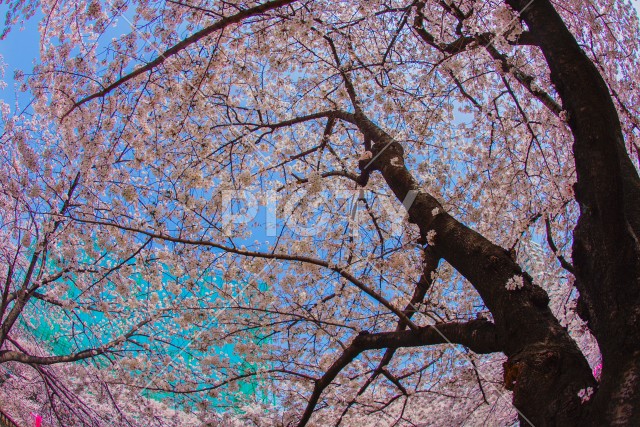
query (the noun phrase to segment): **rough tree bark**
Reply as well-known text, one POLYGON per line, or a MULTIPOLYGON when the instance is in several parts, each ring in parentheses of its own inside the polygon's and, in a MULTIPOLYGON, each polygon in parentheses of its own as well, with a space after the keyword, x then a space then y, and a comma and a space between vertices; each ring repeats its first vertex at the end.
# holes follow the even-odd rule
POLYGON ((548 0, 525 1, 509 0, 508 4, 519 11, 529 29, 532 43, 541 49, 550 68, 552 80, 563 103, 574 138, 573 149, 577 173, 575 196, 580 206, 580 218, 574 231, 573 258, 582 317, 587 321, 602 350, 603 366, 601 384, 597 387, 582 356, 571 339, 548 310, 545 292, 535 285, 505 251, 445 213, 431 214, 436 209, 443 209, 437 200, 421 188, 404 165, 404 156, 402 146, 358 111, 348 120, 357 125, 365 137, 373 141, 374 169, 379 171, 401 202, 411 190, 419 193, 409 211, 410 217, 425 236, 431 230, 436 232, 437 252, 470 281, 494 316, 499 343, 509 359, 505 366, 505 385, 514 390, 514 404, 520 412, 521 421, 541 425, 632 425, 640 420, 640 245, 640 179, 626 152, 618 116, 605 82, 548 0), (510 292, 503 287, 509 278, 518 275, 524 276, 524 286, 520 291, 510 292), (576 393, 587 386, 597 389, 591 402, 582 405, 576 393))
POLYGON ((576 284, 580 294, 581 316, 587 321, 600 346, 603 360, 602 381, 590 405, 590 414, 583 419, 583 423, 598 425, 629 425, 640 422, 640 245, 638 239, 640 231, 640 179, 626 151, 618 115, 606 84, 594 65, 582 50, 554 8, 548 0, 536 0, 529 5, 523 0, 508 0, 508 4, 516 10, 523 10, 521 15, 548 63, 552 80, 562 100, 574 138, 573 150, 577 174, 575 196, 580 206, 580 217, 574 231, 573 260, 576 273, 576 284))
POLYGON ((373 142, 372 151, 374 162, 360 164, 364 174, 378 170, 401 203, 413 191, 417 195, 409 210, 410 221, 418 226, 423 237, 434 230, 436 252, 467 278, 478 292, 494 317, 498 344, 509 360, 505 365, 505 386, 514 391, 514 405, 519 411, 521 422, 537 425, 629 425, 640 418, 640 344, 639 329, 640 310, 638 286, 640 247, 637 236, 640 229, 640 179, 626 152, 618 116, 605 82, 548 0, 539 0, 532 2, 509 0, 507 4, 519 11, 530 31, 531 43, 542 50, 551 71, 551 76, 563 103, 574 138, 573 148, 578 178, 575 187, 576 200, 580 203, 580 217, 574 232, 573 257, 582 316, 589 324, 602 350, 603 356, 602 382, 598 388, 587 363, 574 342, 550 311, 547 296, 503 249, 462 224, 442 210, 440 202, 421 187, 405 166, 403 147, 367 118, 359 106, 353 86, 344 73, 345 84, 355 107, 355 114, 340 113, 340 118, 357 126, 366 139, 373 142), (594 398, 585 405, 578 397, 578 391, 592 386, 596 391, 594 398), (512 277, 522 277, 524 286, 516 291, 506 290, 505 285, 512 277))
POLYGON ((575 425, 582 408, 578 393, 582 389, 596 386, 588 364, 572 339, 553 315, 548 306, 548 296, 511 257, 507 250, 496 245, 444 212, 439 201, 421 187, 405 166, 402 146, 368 119, 359 109, 354 115, 343 117, 356 125, 365 136, 373 142, 372 152, 375 159, 369 167, 380 172, 398 199, 403 202, 411 190, 416 192, 416 197, 409 210, 410 221, 418 226, 423 236, 435 230, 435 250, 474 286, 493 315, 499 347, 509 358, 505 366, 505 386, 514 391, 514 404, 520 413, 521 422, 536 425, 575 425), (506 283, 514 277, 522 277, 524 286, 517 290, 507 290, 506 283))
MULTIPOLYGON (((442 211, 440 202, 421 187, 405 166, 403 147, 370 120, 359 106, 357 96, 348 76, 343 72, 346 88, 354 105, 355 113, 338 113, 339 118, 357 126, 366 140, 372 142, 373 161, 361 163, 364 180, 371 170, 378 170, 401 203, 413 191, 417 196, 409 208, 410 221, 418 226, 423 237, 435 231, 435 252, 455 268, 474 286, 493 315, 497 345, 508 357, 504 372, 505 386, 514 391, 514 405, 518 409, 521 422, 536 425, 577 425, 594 424, 630 425, 638 416, 638 386, 640 367, 638 328, 639 309, 638 298, 639 247, 637 237, 640 206, 640 181, 626 151, 618 117, 606 85, 596 68, 581 49, 549 1, 541 0, 531 2, 508 0, 509 6, 521 11, 531 35, 529 43, 539 47, 547 59, 553 81, 562 100, 574 138, 573 148, 578 178, 574 193, 580 205, 580 218, 574 233, 574 264, 583 314, 602 348, 603 356, 602 382, 599 390, 585 359, 572 339, 549 310, 547 296, 504 250, 442 211), (595 397, 587 404, 582 403, 577 392, 588 387, 596 389, 595 397), (504 285, 514 277, 522 277, 523 288, 509 291, 504 285)), ((351 360, 362 350, 360 340, 356 339, 349 355, 345 354, 336 364, 346 357, 351 360)))

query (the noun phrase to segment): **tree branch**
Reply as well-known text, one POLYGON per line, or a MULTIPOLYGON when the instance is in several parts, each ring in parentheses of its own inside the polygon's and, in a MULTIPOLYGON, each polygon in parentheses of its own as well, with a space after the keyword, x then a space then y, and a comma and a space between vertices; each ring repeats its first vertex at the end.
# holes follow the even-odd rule
POLYGON ((241 249, 222 245, 211 241, 182 238, 175 237, 155 232, 117 224, 110 222, 92 220, 86 219, 74 218, 74 220, 91 224, 101 225, 142 234, 156 239, 189 245, 194 245, 219 249, 225 252, 243 256, 267 259, 275 259, 287 261, 296 261, 324 267, 337 273, 395 314, 414 330, 418 328, 401 310, 393 306, 390 302, 368 285, 347 271, 345 266, 332 265, 326 261, 307 256, 260 252, 241 249))
POLYGON ((322 393, 343 369, 347 366, 360 354, 365 351, 384 348, 395 349, 402 347, 414 347, 439 344, 460 344, 470 348, 473 352, 484 354, 496 352, 501 350, 494 325, 483 318, 465 323, 446 323, 423 327, 416 331, 405 331, 385 332, 372 334, 362 333, 356 336, 352 342, 334 362, 320 379, 316 380, 313 391, 310 397, 306 408, 297 426, 304 427, 311 417, 322 393))
POLYGON ((176 54, 202 39, 215 32, 223 29, 229 26, 240 22, 245 19, 295 2, 297 0, 274 0, 241 11, 234 15, 224 18, 186 38, 163 52, 157 57, 143 66, 130 73, 125 75, 101 90, 77 101, 73 105, 61 118, 62 121, 73 111, 80 106, 94 99, 106 96, 110 92, 128 81, 157 67, 176 54))
POLYGON ((567 261, 564 257, 559 251, 553 239, 550 221, 549 217, 545 214, 545 222, 547 242, 549 246, 553 252, 563 268, 569 272, 575 275, 575 270, 572 264, 567 261))
MULTIPOLYGON (((130 338, 141 328, 152 321, 154 319, 150 318, 140 322, 136 325, 126 334, 102 346, 83 350, 73 354, 61 356, 36 356, 28 354, 22 348, 21 351, 9 350, 4 350, 0 351, 0 364, 11 361, 35 365, 48 365, 60 363, 72 362, 82 360, 106 353, 113 347, 122 343, 130 338)), ((20 349, 19 345, 14 340, 10 340, 12 344, 20 349)))

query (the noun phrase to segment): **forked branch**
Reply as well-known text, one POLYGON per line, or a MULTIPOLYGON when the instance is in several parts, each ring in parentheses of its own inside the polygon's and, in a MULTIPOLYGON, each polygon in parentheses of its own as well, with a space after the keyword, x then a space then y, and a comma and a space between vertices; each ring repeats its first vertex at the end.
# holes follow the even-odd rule
POLYGON ((379 349, 395 349, 403 347, 414 347, 441 344, 458 344, 466 346, 476 353, 485 354, 500 351, 501 347, 498 342, 497 334, 493 323, 483 319, 479 319, 464 323, 445 323, 422 327, 415 331, 410 330, 378 333, 371 334, 367 333, 360 333, 326 371, 322 377, 316 380, 313 391, 308 401, 307 406, 297 426, 304 427, 311 417, 324 390, 329 386, 339 373, 364 351, 379 349))

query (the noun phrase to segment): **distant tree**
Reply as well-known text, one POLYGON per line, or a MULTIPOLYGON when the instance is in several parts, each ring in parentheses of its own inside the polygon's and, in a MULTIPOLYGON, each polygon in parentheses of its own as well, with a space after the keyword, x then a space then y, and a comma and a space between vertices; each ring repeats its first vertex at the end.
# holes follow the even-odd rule
MULTIPOLYGON (((410 425, 511 424, 518 418, 521 425, 634 425, 640 418, 640 234, 638 18, 629 2, 604 0, 528 1, 425 0, 217 2, 183 1, 12 2, 7 27, 36 12, 41 18, 41 61, 24 78, 24 89, 34 96, 28 110, 14 119, 5 108, 2 175, 3 291, 0 362, 15 361, 38 367, 52 356, 30 354, 12 334, 17 321, 33 303, 59 305, 75 325, 77 309, 99 307, 128 326, 101 330, 100 337, 115 335, 93 349, 112 361, 124 356, 135 345, 148 375, 128 377, 125 385, 178 395, 203 403, 200 420, 228 417, 224 422, 291 425, 410 425), (181 373, 197 370, 197 377, 171 378, 163 367, 170 357, 160 340, 152 340, 154 318, 177 315, 175 331, 203 354, 196 369, 183 359, 181 373), (225 388, 253 376, 267 397, 233 403, 240 411, 219 416, 209 392, 225 388), (241 364, 215 354, 225 343, 248 358, 241 364), (85 293, 62 302, 52 297, 68 296, 68 282, 85 293), (170 287, 159 278, 165 273, 175 278, 170 287), (215 286, 201 278, 220 276, 215 286)), ((79 351, 56 361, 70 362, 91 354, 79 351)))

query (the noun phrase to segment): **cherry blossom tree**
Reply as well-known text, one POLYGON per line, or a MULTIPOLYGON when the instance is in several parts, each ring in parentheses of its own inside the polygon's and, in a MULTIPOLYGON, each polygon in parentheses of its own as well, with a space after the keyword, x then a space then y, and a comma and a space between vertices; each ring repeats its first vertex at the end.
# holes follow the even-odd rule
MULTIPOLYGON (((194 1, 32 2, 11 1, 7 29, 24 18, 40 19, 41 52, 38 65, 18 77, 34 100, 22 114, 3 109, 2 176, 3 289, 0 363, 23 363, 37 371, 54 362, 84 378, 77 366, 90 366, 108 384, 174 396, 194 403, 199 422, 245 425, 510 425, 631 425, 640 418, 640 234, 638 18, 629 2, 604 0, 530 1, 427 0, 214 2, 194 1), (72 351, 56 357, 21 333, 15 322, 33 315, 33 306, 60 311, 65 336, 78 337, 72 351), (250 377, 261 392, 230 402, 227 397, 250 377), (99 311, 104 326, 90 325, 80 313, 99 311), (186 344, 173 353, 167 343, 176 335, 186 344), (225 347, 242 356, 239 360, 224 354, 225 347)), ((123 395, 124 406, 143 396, 123 395)))

